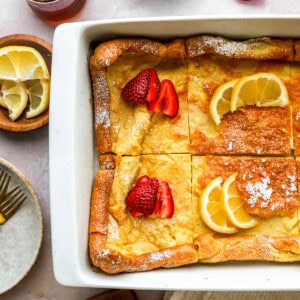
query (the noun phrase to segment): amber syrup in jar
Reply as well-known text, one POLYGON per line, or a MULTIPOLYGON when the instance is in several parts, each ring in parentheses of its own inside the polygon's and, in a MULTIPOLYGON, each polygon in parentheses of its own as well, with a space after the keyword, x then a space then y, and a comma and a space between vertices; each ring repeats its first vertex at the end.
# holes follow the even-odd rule
POLYGON ((71 21, 80 13, 84 6, 87 0, 25 0, 30 7, 36 14, 39 17, 44 21, 51 24, 55 25, 66 22, 71 21))

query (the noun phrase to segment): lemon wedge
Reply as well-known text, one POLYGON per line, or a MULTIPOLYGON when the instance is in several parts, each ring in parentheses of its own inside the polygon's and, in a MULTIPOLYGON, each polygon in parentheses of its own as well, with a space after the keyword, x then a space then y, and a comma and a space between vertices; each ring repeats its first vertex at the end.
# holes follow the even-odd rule
POLYGON ((283 82, 279 77, 272 73, 265 73, 261 72, 230 81, 220 85, 216 90, 211 99, 209 110, 212 119, 216 125, 220 124, 223 115, 230 111, 233 112, 244 106, 253 105, 260 107, 266 107, 275 106, 284 107, 289 104, 289 98, 287 90, 283 82))
POLYGON ((44 112, 48 107, 49 106, 50 86, 49 81, 47 80, 42 80, 36 79, 38 80, 34 80, 26 82, 30 105, 29 104, 29 108, 26 113, 26 118, 32 118, 37 116, 44 112))
POLYGON ((220 85, 216 90, 210 102, 210 106, 209 108, 210 114, 215 124, 219 125, 221 121, 222 116, 229 112, 230 112, 230 107, 232 91, 234 86, 238 80, 236 79, 237 80, 232 80, 223 84, 220 85))
POLYGON ((11 121, 15 121, 23 112, 26 109, 29 98, 29 108, 26 114, 26 118, 32 118, 37 116, 46 110, 49 105, 50 75, 45 61, 41 54, 34 48, 25 46, 8 46, 6 47, 0 48, 0 86, 1 90, 0 97, 0 105, 9 110, 9 117, 11 121))
POLYGON ((4 82, 0 81, 0 106, 5 107, 3 108, 7 108, 7 107, 3 99, 3 94, 2 87, 3 83, 4 82))
POLYGON ((239 228, 244 229, 251 228, 255 226, 259 223, 258 219, 252 216, 245 211, 243 207, 242 200, 237 189, 236 184, 236 179, 237 173, 233 173, 232 175, 227 178, 224 182, 222 186, 221 195, 221 200, 227 216, 232 224, 239 228))
POLYGON ((1 81, 1 96, 0 105, 8 109, 9 113, 9 116, 10 120, 15 121, 23 112, 26 107, 28 99, 27 89, 25 84, 22 82, 18 81, 4 80, 5 81, 1 81))
POLYGON ((25 46, 8 46, 0 48, 0 77, 1 79, 17 81, 23 81, 35 79, 49 79, 50 77, 48 69, 44 59, 40 53, 35 49, 31 47, 25 46))
POLYGON ((222 182, 223 181, 221 177, 217 177, 210 182, 204 189, 201 194, 199 201, 199 212, 201 217, 203 221, 208 227, 214 231, 221 233, 230 234, 237 232, 239 229, 230 222, 225 211, 224 212, 223 204, 221 200, 222 182))
POLYGON ((287 90, 283 82, 279 77, 272 73, 257 73, 252 75, 246 76, 237 81, 233 88, 232 93, 230 107, 232 113, 239 108, 248 105, 255 105, 259 107, 279 106, 283 107, 289 104, 289 99, 287 90))

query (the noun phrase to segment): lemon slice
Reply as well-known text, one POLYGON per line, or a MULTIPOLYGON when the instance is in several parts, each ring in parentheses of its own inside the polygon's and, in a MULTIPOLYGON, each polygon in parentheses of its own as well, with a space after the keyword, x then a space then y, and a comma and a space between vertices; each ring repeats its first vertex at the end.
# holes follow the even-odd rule
POLYGON ((23 46, 7 46, 0 49, 0 79, 19 81, 24 81, 34 79, 49 79, 49 72, 45 61, 40 53, 35 49, 31 47, 23 46))
POLYGON ((26 118, 32 118, 37 116, 44 112, 48 107, 49 105, 50 88, 49 81, 47 80, 42 80, 36 79, 38 80, 34 80, 26 82, 30 105, 28 110, 26 113, 26 118))
POLYGON ((230 221, 234 225, 239 228, 244 229, 250 228, 255 226, 259 223, 257 218, 252 216, 245 211, 242 204, 242 200, 237 189, 236 184, 236 179, 237 173, 233 173, 232 175, 227 178, 223 184, 221 193, 221 197, 225 211, 230 221))
POLYGON ((1 81, 1 99, 0 103, 3 107, 7 108, 9 112, 9 116, 10 120, 15 121, 22 113, 27 105, 28 97, 26 85, 22 82, 18 81, 17 82, 9 80, 3 80, 5 81, 1 81))
POLYGON ((211 99, 209 110, 212 118, 216 125, 219 125, 221 121, 222 116, 229 112, 230 112, 230 106, 232 91, 234 86, 238 80, 236 79, 231 81, 230 81, 220 85, 216 90, 212 98, 211 99))
POLYGON ((199 202, 199 209, 200 215, 204 223, 211 229, 217 232, 222 233, 231 234, 237 232, 238 228, 230 223, 228 219, 227 215, 224 210, 223 205, 221 201, 222 179, 221 177, 217 177, 208 184, 202 192, 199 202))
POLYGON ((7 107, 3 99, 3 95, 2 88, 3 83, 4 82, 0 81, 0 106, 5 107, 3 108, 7 108, 7 107))
POLYGON ((288 105, 289 101, 288 93, 286 88, 284 84, 281 79, 274 74, 270 73, 258 73, 243 77, 236 83, 232 91, 232 95, 231 99, 230 108, 232 112, 243 106, 250 105, 255 105, 259 107, 279 106, 282 107, 288 105))

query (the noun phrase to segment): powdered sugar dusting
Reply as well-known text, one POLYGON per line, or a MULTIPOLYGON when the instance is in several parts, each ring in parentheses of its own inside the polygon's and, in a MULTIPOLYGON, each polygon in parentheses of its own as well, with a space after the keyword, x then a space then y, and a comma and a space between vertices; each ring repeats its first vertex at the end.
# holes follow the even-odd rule
POLYGON ((96 126, 101 125, 106 129, 111 126, 110 125, 109 105, 110 93, 109 88, 106 81, 105 76, 105 75, 102 71, 98 71, 93 77, 94 79, 93 86, 94 108, 94 121, 96 126))
POLYGON ((297 191, 296 182, 296 177, 292 175, 289 175, 288 178, 290 182, 290 186, 289 188, 290 192, 294 192, 297 191))
POLYGON ((277 210, 278 208, 282 208, 280 209, 284 208, 285 204, 281 202, 276 202, 271 204, 271 209, 273 210, 277 210))
POLYGON ((97 253, 97 258, 96 258, 98 262, 104 261, 105 263, 109 263, 110 270, 118 270, 121 265, 122 265, 122 259, 120 255, 114 255, 114 256, 113 260, 110 256, 113 254, 115 254, 113 250, 106 248, 107 249, 103 249, 97 253))
POLYGON ((270 178, 267 176, 263 178, 262 177, 261 181, 254 183, 248 182, 246 186, 246 190, 250 196, 247 201, 249 205, 253 208, 256 205, 257 201, 262 200, 261 205, 262 208, 267 207, 270 201, 271 201, 271 197, 273 192, 273 189, 269 187, 270 182, 270 178))
POLYGON ((225 39, 221 37, 215 37, 213 38, 209 36, 204 36, 202 41, 206 44, 204 45, 212 48, 219 54, 227 56, 234 56, 235 53, 239 53, 244 52, 248 49, 248 45, 245 43, 238 42, 234 41, 228 41, 225 39))
POLYGON ((100 252, 98 252, 98 258, 106 258, 109 253, 110 253, 110 249, 104 249, 100 252))
POLYGON ((138 266, 131 266, 129 269, 132 271, 140 271, 147 270, 150 268, 152 268, 151 265, 156 263, 159 262, 163 262, 165 266, 166 260, 167 259, 169 259, 173 257, 174 254, 175 253, 170 250, 166 250, 164 251, 156 251, 148 254, 150 255, 146 257, 148 258, 148 259, 138 266))
POLYGON ((172 252, 167 250, 166 251, 160 252, 154 252, 150 254, 150 262, 154 262, 164 260, 162 259, 170 258, 172 256, 172 252))
POLYGON ((100 107, 102 106, 98 107, 97 108, 95 111, 95 121, 97 125, 101 125, 106 129, 110 127, 110 121, 108 109, 105 108, 107 107, 100 107))
POLYGON ((101 162, 101 169, 110 170, 114 169, 115 166, 113 161, 108 160, 104 160, 106 161, 101 162))
POLYGON ((120 238, 118 229, 118 225, 116 221, 112 218, 114 217, 110 217, 110 219, 108 231, 108 237, 113 240, 119 240, 120 238))

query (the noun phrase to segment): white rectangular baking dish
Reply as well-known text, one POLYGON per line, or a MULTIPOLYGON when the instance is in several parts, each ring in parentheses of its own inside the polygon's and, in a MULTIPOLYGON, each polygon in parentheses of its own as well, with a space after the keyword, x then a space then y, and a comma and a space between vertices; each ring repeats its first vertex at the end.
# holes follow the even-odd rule
POLYGON ((201 33, 227 36, 233 38, 247 38, 264 36, 300 38, 300 18, 289 16, 262 16, 258 17, 246 15, 233 18, 221 16, 207 17, 179 17, 121 20, 110 20, 65 24, 58 27, 54 34, 50 112, 50 190, 53 256, 55 277, 61 284, 73 286, 167 290, 299 290, 300 267, 299 263, 283 264, 257 263, 228 263, 212 265, 198 265, 167 270, 163 269, 140 273, 114 275, 114 276, 93 272, 88 259, 88 233, 89 207, 92 183, 97 166, 94 143, 91 85, 88 70, 88 60, 91 43, 122 36, 141 36, 156 39, 168 39, 181 36, 189 36, 201 33))

